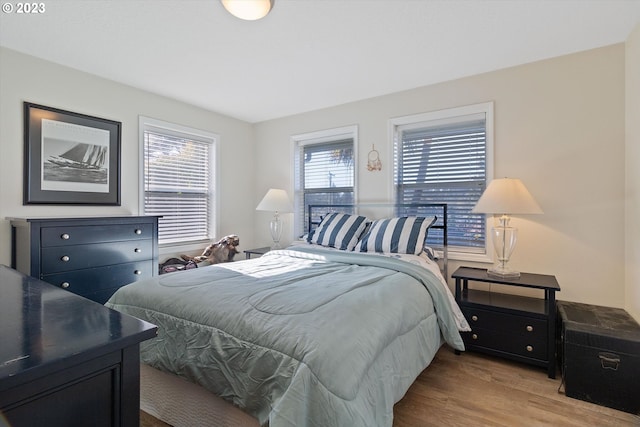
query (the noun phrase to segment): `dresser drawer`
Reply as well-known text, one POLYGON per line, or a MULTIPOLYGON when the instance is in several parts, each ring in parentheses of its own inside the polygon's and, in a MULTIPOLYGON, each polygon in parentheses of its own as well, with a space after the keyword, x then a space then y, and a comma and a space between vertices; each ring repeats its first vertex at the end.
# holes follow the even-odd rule
POLYGON ((83 296, 89 296, 95 293, 102 292, 106 290, 113 289, 113 293, 118 288, 124 285, 140 280, 152 277, 154 272, 154 262, 151 260, 142 261, 108 266, 83 270, 72 271, 55 274, 45 274, 40 278, 49 283, 83 296))
POLYGON ((493 329, 501 331, 508 334, 515 335, 522 334, 533 337, 535 337, 530 339, 537 339, 547 340, 548 328, 548 324, 546 320, 519 315, 503 313, 480 309, 469 307, 462 307, 463 313, 467 319, 472 329, 480 328, 481 329, 493 329))
POLYGON ((546 360, 548 350, 546 337, 532 335, 523 333, 513 334, 501 330, 476 328, 472 327, 472 331, 461 333, 466 347, 470 348, 479 347, 530 358, 542 360, 546 360))
POLYGON ((41 271, 43 275, 54 273, 79 269, 84 269, 150 259, 153 255, 153 240, 134 240, 126 241, 85 245, 59 246, 42 248, 41 271))
POLYGON ((90 225, 84 226, 67 226, 45 227, 41 229, 41 247, 47 247, 84 244, 106 242, 111 242, 146 239, 152 239, 154 230, 154 224, 150 223, 135 223, 131 224, 90 225))

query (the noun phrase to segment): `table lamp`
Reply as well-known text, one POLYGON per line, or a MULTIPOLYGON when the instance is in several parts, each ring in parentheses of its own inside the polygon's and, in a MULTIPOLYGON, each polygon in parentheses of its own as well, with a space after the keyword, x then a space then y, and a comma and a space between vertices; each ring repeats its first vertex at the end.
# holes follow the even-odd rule
POLYGON ((497 255, 498 263, 486 272, 490 275, 503 278, 520 278, 520 272, 510 269, 507 264, 515 247, 517 239, 517 229, 509 226, 510 214, 542 214, 542 210, 521 181, 513 178, 502 178, 491 181, 471 212, 475 213, 496 214, 501 215, 499 219, 499 225, 492 227, 491 231, 493 244, 497 255))
POLYGON ((279 217, 280 213, 292 212, 293 208, 290 200, 285 190, 271 188, 268 191, 256 208, 256 210, 263 211, 269 211, 274 212, 274 216, 270 223, 270 231, 273 242, 272 249, 276 249, 280 248, 280 240, 283 228, 282 221, 279 217))

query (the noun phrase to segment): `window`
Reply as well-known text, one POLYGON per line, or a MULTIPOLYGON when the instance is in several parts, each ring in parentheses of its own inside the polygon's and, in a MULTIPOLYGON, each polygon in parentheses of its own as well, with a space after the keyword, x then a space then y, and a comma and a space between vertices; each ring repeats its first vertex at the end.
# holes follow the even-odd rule
MULTIPOLYGON (((485 215, 470 213, 486 186, 492 150, 493 103, 481 104, 406 117, 392 120, 394 136, 394 179, 396 203, 448 203, 448 241, 452 255, 464 253, 463 259, 473 259, 473 254, 483 256, 487 254, 486 221, 485 215)), ((429 233, 431 238, 438 239, 437 235, 429 233)))
POLYGON ((214 206, 214 153, 217 136, 209 133, 141 117, 140 125, 143 166, 141 201, 142 211, 147 215, 161 215, 159 222, 159 243, 165 245, 192 243, 210 239, 215 235, 214 206))
MULTIPOLYGON (((295 235, 300 236, 308 230, 308 205, 313 204, 355 204, 355 157, 356 149, 355 145, 357 129, 355 126, 294 136, 293 140, 295 157, 294 161, 295 171, 295 208, 294 219, 295 235)), ((320 218, 313 218, 315 223, 320 218)))

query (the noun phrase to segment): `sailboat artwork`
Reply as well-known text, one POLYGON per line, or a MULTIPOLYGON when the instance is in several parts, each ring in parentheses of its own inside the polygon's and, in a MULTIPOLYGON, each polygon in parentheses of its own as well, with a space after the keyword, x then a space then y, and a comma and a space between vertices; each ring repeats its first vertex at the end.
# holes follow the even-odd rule
POLYGON ((59 156, 51 156, 48 161, 62 167, 66 167, 80 169, 91 169, 96 170, 105 169, 108 158, 107 157, 108 151, 107 147, 103 147, 99 146, 82 143, 78 143, 69 150, 59 156))
POLYGON ((41 182, 42 188, 47 190, 68 191, 108 192, 109 176, 109 132, 101 129, 87 127, 75 124, 43 119, 42 128, 42 154, 43 164, 41 182))

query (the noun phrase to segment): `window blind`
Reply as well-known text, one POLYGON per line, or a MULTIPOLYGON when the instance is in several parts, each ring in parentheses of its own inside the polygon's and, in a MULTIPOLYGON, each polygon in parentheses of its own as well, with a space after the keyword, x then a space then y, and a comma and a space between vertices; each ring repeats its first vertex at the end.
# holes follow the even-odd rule
POLYGON ((162 244, 210 239, 209 232, 211 204, 211 178, 210 151, 213 144, 185 136, 150 128, 144 130, 144 183, 145 193, 144 197, 145 213, 151 215, 161 215, 159 222, 159 242, 162 244))
MULTIPOLYGON (((304 225, 302 230, 297 230, 300 235, 308 230, 308 205, 313 204, 354 204, 354 182, 355 178, 354 165, 353 138, 348 138, 335 141, 309 144, 300 146, 297 167, 300 183, 302 203, 298 204, 300 223, 304 225)), ((319 223, 320 217, 311 220, 319 223)))
MULTIPOLYGON (((474 214, 470 212, 486 187, 486 120, 483 114, 474 114, 473 116, 443 123, 431 123, 427 122, 398 127, 398 136, 396 154, 396 186, 398 203, 448 203, 448 241, 451 246, 463 247, 470 251, 485 251, 485 217, 481 214, 474 214)), ((429 241, 439 237, 431 234, 429 241)))

